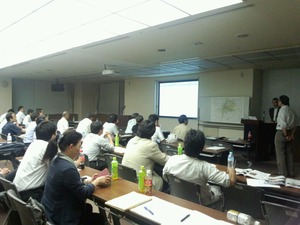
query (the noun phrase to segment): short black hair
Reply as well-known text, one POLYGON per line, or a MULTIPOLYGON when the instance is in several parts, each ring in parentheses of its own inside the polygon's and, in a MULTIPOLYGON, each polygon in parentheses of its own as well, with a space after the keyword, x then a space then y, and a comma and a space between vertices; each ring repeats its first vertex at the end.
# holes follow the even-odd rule
POLYGON ((204 147, 205 143, 205 137, 203 132, 199 130, 197 130, 191 129, 186 135, 184 142, 184 150, 186 155, 191 157, 195 157, 196 158, 202 151, 204 147))
POLYGON ((46 116, 44 115, 39 115, 36 120, 36 123, 37 125, 44 121, 46 121, 46 116))
POLYGON ((130 117, 130 119, 136 118, 139 114, 140 113, 133 113, 130 117))
POLYGON ((19 112, 22 108, 25 108, 23 106, 19 106, 18 109, 19 112))
POLYGON ((108 123, 115 123, 118 119, 118 115, 116 114, 110 114, 110 115, 107 120, 108 123))
POLYGON ((178 121, 180 124, 184 123, 188 120, 187 116, 183 114, 184 115, 180 115, 178 119, 178 121))
POLYGON ((157 114, 150 114, 148 118, 148 120, 152 121, 154 123, 159 120, 159 118, 157 114))
POLYGON ((103 130, 103 125, 101 121, 94 121, 96 122, 92 122, 90 126, 91 130, 91 133, 96 134, 98 134, 100 130, 103 130))
POLYGON ((32 112, 31 116, 30 114, 31 121, 35 121, 36 119, 39 115, 37 112, 32 112))
POLYGON ((86 118, 90 118, 88 119, 95 117, 97 115, 94 113, 89 112, 86 114, 86 118))
POLYGON ((271 100, 278 101, 278 99, 279 98, 275 97, 271 100))
POLYGON ((10 109, 6 112, 11 113, 15 113, 14 109, 10 109))
POLYGON ((27 112, 27 114, 33 113, 35 111, 32 109, 28 109, 27 112))
POLYGON ((144 119, 142 115, 138 115, 136 118, 136 121, 139 125, 144 119))
POLYGON ((36 108, 36 112, 39 114, 44 110, 41 108, 36 108))
POLYGON ((138 137, 142 138, 151 139, 151 138, 155 132, 156 127, 154 122, 153 122, 149 120, 145 120, 138 126, 137 135, 138 137))
POLYGON ((35 129, 37 139, 43 140, 48 142, 48 141, 53 137, 51 136, 56 134, 57 126, 51 121, 42 121, 40 124, 39 123, 35 129))
POLYGON ((8 113, 7 113, 5 117, 8 123, 10 120, 11 118, 12 120, 14 112, 10 112, 8 113))
POLYGON ((280 100, 282 104, 290 106, 289 105, 289 97, 285 95, 281 95, 279 98, 279 100, 280 100))

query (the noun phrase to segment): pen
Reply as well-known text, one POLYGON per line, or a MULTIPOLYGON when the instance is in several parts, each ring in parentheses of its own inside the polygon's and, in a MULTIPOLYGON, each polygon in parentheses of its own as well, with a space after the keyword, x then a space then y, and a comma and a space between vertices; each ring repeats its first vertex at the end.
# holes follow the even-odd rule
POLYGON ((148 211, 150 214, 154 215, 154 213, 149 209, 145 206, 144 205, 144 209, 148 211))
POLYGON ((186 220, 190 215, 189 213, 188 215, 187 215, 183 218, 182 218, 180 222, 182 222, 186 220))

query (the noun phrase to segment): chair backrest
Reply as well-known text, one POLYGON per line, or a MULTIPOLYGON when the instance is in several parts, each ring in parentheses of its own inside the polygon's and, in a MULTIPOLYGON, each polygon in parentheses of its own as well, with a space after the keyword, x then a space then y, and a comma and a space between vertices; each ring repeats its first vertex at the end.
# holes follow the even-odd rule
POLYGON ((31 207, 29 206, 23 201, 19 198, 14 190, 11 189, 7 191, 7 195, 10 202, 13 202, 14 206, 15 205, 21 220, 22 225, 38 225, 37 221, 36 221, 31 207))
POLYGON ((14 183, 2 177, 0 177, 0 182, 2 185, 5 191, 7 191, 11 189, 15 191, 17 196, 20 198, 20 195, 14 183))
POLYGON ((200 204, 201 204, 200 195, 200 185, 193 183, 180 179, 175 176, 171 174, 165 174, 168 184, 169 182, 170 194, 183 199, 200 204))
POLYGON ((252 216, 255 219, 263 219, 264 217, 261 203, 264 199, 264 193, 263 189, 242 184, 237 184, 234 186, 223 188, 224 197, 225 199, 224 206, 224 210, 236 210, 252 216))
POLYGON ((300 209, 294 208, 280 204, 266 201, 262 201, 263 208, 265 213, 266 221, 267 221, 269 225, 299 225, 300 223, 300 209))
POLYGON ((122 162, 122 157, 117 155, 106 153, 104 155, 105 161, 106 161, 109 172, 111 173, 111 162, 113 159, 113 157, 116 157, 117 160, 120 165, 122 162))
POLYGON ((118 171, 119 177, 120 177, 126 180, 137 183, 137 174, 135 169, 125 166, 121 164, 118 164, 118 171))
POLYGON ((89 161, 88 155, 84 154, 85 158, 85 163, 84 163, 86 167, 87 165, 89 167, 90 166, 89 161))

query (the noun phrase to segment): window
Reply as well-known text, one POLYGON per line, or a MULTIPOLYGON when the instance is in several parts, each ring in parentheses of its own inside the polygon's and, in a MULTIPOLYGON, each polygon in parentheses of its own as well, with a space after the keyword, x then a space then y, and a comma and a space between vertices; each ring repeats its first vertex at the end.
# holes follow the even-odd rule
POLYGON ((160 82, 159 84, 158 103, 159 101, 158 111, 160 117, 177 117, 183 114, 190 118, 197 118, 198 114, 198 86, 199 80, 191 80, 193 81, 160 82))

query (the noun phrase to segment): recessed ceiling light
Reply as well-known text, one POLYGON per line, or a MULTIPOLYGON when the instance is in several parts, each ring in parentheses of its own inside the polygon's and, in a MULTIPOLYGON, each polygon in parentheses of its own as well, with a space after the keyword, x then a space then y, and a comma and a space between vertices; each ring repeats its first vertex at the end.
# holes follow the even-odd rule
POLYGON ((159 52, 166 52, 166 49, 163 48, 161 49, 156 50, 159 52))
POLYGON ((235 37, 240 38, 245 38, 249 36, 249 34, 245 33, 238 33, 240 34, 236 34, 235 37))

